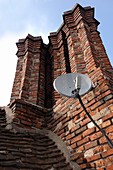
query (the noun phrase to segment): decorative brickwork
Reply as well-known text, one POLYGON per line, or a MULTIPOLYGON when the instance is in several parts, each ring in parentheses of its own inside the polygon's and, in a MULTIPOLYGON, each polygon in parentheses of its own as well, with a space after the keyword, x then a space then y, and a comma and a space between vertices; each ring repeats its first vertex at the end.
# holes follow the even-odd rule
POLYGON ((5 112, 4 110, 0 110, 0 124, 1 122, 0 131, 0 169, 3 170, 51 170, 61 169, 63 170, 67 169, 68 170, 72 170, 72 169, 61 151, 56 146, 54 141, 50 139, 47 133, 42 132, 39 130, 30 130, 17 127, 13 128, 9 130, 7 124, 5 120, 5 112))
POLYGON ((6 116, 6 118, 3 116, 0 121, 1 127, 1 141, 3 141, 2 146, 1 153, 4 157, 0 157, 0 165, 5 170, 10 167, 12 169, 49 169, 66 170, 71 169, 76 170, 80 168, 83 170, 113 170, 113 148, 110 148, 105 138, 89 119, 77 99, 70 99, 60 96, 53 88, 53 82, 59 75, 71 72, 76 72, 86 74, 90 77, 95 87, 92 90, 82 97, 83 102, 87 110, 100 127, 104 129, 112 142, 113 140, 113 70, 103 45, 98 28, 99 22, 94 17, 94 8, 88 7, 84 8, 77 4, 73 9, 64 13, 63 18, 63 23, 57 32, 50 33, 49 40, 49 44, 45 45, 41 37, 34 37, 28 34, 28 36, 24 39, 20 39, 17 44, 18 50, 17 54, 18 60, 14 83, 11 96, 11 101, 10 103, 1 114, 6 116), (46 131, 49 131, 51 135, 47 135, 46 131), (67 148, 68 152, 67 152, 62 148, 67 148), (13 149, 12 140, 15 146, 13 149), (62 143, 62 147, 58 147, 62 143), (18 150, 14 148, 18 146, 18 150), (18 145, 15 141, 18 140, 18 145), (8 139, 5 142, 4 139, 8 139))
MULTIPOLYGON (((47 48, 48 46, 43 44, 41 37, 32 37, 32 36, 28 34, 28 36, 24 39, 19 40, 19 41, 17 44, 18 50, 17 54, 18 58, 18 60, 15 78, 13 87, 12 91, 11 100, 19 98, 35 104, 39 104, 39 105, 44 107, 46 105, 45 101, 47 98, 48 95, 51 98, 51 86, 49 89, 47 94, 47 88, 44 86, 48 85, 48 86, 50 85, 45 82, 48 82, 49 77, 51 73, 51 65, 49 64, 48 57, 48 53, 47 48), (49 90, 50 88, 50 94, 48 94, 49 90), (48 69, 48 73, 47 71, 48 69)), ((50 108, 52 100, 48 101, 48 105, 50 108)))

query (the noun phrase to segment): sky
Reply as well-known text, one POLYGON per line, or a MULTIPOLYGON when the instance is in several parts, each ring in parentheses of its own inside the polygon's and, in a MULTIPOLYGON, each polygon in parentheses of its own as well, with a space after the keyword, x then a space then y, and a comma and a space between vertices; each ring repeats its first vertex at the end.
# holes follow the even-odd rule
POLYGON ((77 3, 84 7, 90 6, 95 8, 95 17, 100 23, 98 29, 107 53, 112 65, 113 65, 113 9, 113 0, 0 0, 0 106, 5 106, 9 104, 15 74, 16 68, 17 58, 16 54, 17 50, 16 43, 19 39, 24 38, 29 34, 33 36, 42 36, 44 43, 48 43, 48 37, 50 32, 54 32, 58 30, 63 21, 63 17, 62 16, 64 12, 72 9, 77 3))

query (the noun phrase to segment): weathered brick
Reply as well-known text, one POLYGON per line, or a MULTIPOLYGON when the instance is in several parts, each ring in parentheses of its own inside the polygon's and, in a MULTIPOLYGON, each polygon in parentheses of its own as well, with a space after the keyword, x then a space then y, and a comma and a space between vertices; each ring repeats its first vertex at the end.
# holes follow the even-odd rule
POLYGON ((90 120, 91 119, 87 118, 80 123, 81 125, 82 126, 83 126, 90 122, 90 120))
POLYGON ((84 151, 84 146, 79 146, 81 147, 76 147, 76 151, 80 153, 84 151))
POLYGON ((106 128, 106 133, 110 133, 113 132, 113 125, 110 126, 106 128))
POLYGON ((102 159, 95 161, 96 167, 101 167, 105 166, 105 161, 102 159))
MULTIPOLYGON (((60 150, 55 151, 56 146, 52 143, 47 141, 48 149, 45 152, 46 145, 42 150, 41 160, 37 160, 37 153, 38 148, 42 149, 43 139, 40 139, 40 146, 37 145, 37 140, 30 136, 30 134, 35 128, 35 134, 37 137, 36 132, 43 128, 48 129, 55 133, 57 137, 60 136, 61 140, 65 143, 67 148, 71 151, 71 159, 76 161, 80 165, 81 169, 94 169, 101 170, 109 167, 112 162, 112 152, 106 140, 106 139, 90 120, 82 107, 78 99, 74 99, 59 95, 53 88, 53 81, 59 76, 71 72, 77 72, 88 75, 94 84, 94 88, 88 93, 81 97, 87 110, 94 120, 104 129, 111 140, 113 139, 112 131, 113 115, 113 110, 112 79, 112 67, 107 56, 101 39, 97 29, 99 23, 94 17, 94 9, 90 7, 84 8, 79 5, 77 5, 74 9, 64 13, 63 18, 64 21, 62 27, 59 28, 57 32, 50 33, 48 45, 44 44, 41 37, 34 37, 29 35, 24 39, 19 40, 17 44, 18 50, 17 54, 18 60, 14 83, 12 91, 10 108, 11 108, 14 115, 12 119, 12 123, 23 131, 28 128, 29 129, 29 136, 24 140, 22 137, 22 142, 27 141, 26 148, 22 147, 19 150, 22 157, 21 161, 12 162, 13 165, 21 167, 23 162, 26 162, 26 166, 20 169, 32 168, 37 169, 41 166, 36 165, 43 160, 43 169, 50 169, 54 161, 54 168, 59 169, 64 169, 69 170, 70 166, 66 164, 65 159, 61 152, 58 154, 60 150), (46 156, 50 154, 51 159, 43 157, 47 151, 46 156), (31 159, 24 158, 24 155, 28 156, 29 155, 31 159), (34 166, 30 164, 34 161, 34 166), (11 101, 15 98, 15 101, 11 101)), ((5 142, 5 147, 11 147, 12 143, 8 140, 1 139, 1 147, 5 142)), ((0 119, 1 127, 3 127, 4 122, 0 119)), ((13 151, 13 155, 19 152, 13 151)), ((19 142, 18 147, 22 144, 19 142)), ((15 146, 17 146, 16 142, 15 146)), ((7 166, 8 162, 6 162, 7 166)))
POLYGON ((112 164, 108 166, 107 166, 106 170, 112 170, 113 168, 113 164, 112 164))
POLYGON ((71 132, 73 132, 80 128, 80 125, 78 124, 74 126, 71 130, 71 132))
POLYGON ((84 132, 87 128, 88 127, 84 126, 82 127, 74 132, 76 133, 75 134, 79 135, 77 134, 84 132))
POLYGON ((98 143, 95 139, 95 141, 87 142, 89 143, 85 144, 85 148, 86 150, 94 147, 98 145, 98 143))
POLYGON ((113 149, 110 149, 102 153, 102 157, 107 157, 111 155, 113 155, 113 149))
POLYGON ((88 142, 89 142, 89 138, 87 137, 85 138, 84 138, 80 141, 77 142, 78 147, 79 146, 84 144, 88 142))
POLYGON ((110 165, 111 163, 112 165, 113 159, 113 155, 111 156, 109 156, 105 158, 106 166, 110 165))
POLYGON ((76 143, 74 143, 71 145, 72 149, 75 149, 77 147, 76 143))
POLYGON ((98 146, 97 144, 96 148, 95 146, 93 150, 94 154, 102 153, 104 151, 103 146, 98 146))
POLYGON ((110 109, 113 113, 113 105, 112 105, 108 107, 110 108, 110 109))
POLYGON ((96 128, 94 126, 93 128, 87 129, 87 130, 83 132, 83 137, 90 135, 96 131, 96 128))
POLYGON ((99 143, 102 144, 106 143, 107 142, 105 137, 101 137, 99 140, 99 143))
POLYGON ((103 134, 99 131, 100 132, 95 132, 95 133, 90 135, 89 138, 90 136, 91 141, 94 140, 95 140, 101 137, 102 135, 103 134))
POLYGON ((75 136, 75 134, 73 133, 71 134, 70 134, 66 136, 66 140, 69 140, 75 136))
POLYGON ((84 164, 80 164, 80 168, 83 169, 88 169, 89 168, 89 164, 85 163, 84 164))
POLYGON ((87 159, 88 162, 93 161, 99 160, 101 157, 101 155, 100 154, 96 154, 88 158, 87 159))
POLYGON ((71 160, 76 160, 81 157, 83 157, 83 153, 75 153, 71 155, 71 160))
POLYGON ((71 140, 71 144, 75 143, 76 142, 81 140, 82 139, 82 135, 77 136, 79 135, 75 136, 76 137, 71 140))
POLYGON ((113 117, 113 113, 112 112, 110 113, 109 114, 104 116, 102 119, 104 121, 105 121, 113 117))
POLYGON ((102 123, 102 127, 104 128, 110 125, 111 125, 111 121, 109 120, 106 121, 102 123))

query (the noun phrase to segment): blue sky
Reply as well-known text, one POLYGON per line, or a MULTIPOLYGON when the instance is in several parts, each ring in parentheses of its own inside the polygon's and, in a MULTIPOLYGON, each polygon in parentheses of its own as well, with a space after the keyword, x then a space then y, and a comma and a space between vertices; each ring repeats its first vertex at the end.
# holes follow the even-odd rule
POLYGON ((15 75, 17 58, 15 54, 17 50, 15 43, 19 40, 17 39, 25 38, 29 33, 34 36, 42 36, 45 43, 48 43, 48 36, 50 32, 57 31, 63 21, 62 18, 63 13, 73 8, 76 3, 78 3, 84 7, 86 6, 90 6, 95 8, 95 17, 100 23, 98 29, 100 33, 102 40, 110 60, 113 66, 113 37, 112 33, 113 29, 113 0, 0 0, 0 56, 0 106, 7 105, 10 100, 10 96, 13 83, 14 75, 15 75))

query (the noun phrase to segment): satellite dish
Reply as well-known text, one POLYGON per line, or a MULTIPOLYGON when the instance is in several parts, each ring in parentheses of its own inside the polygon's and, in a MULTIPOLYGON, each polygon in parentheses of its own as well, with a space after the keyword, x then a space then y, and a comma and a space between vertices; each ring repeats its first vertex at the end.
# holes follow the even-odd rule
POLYGON ((65 74, 60 76, 55 79, 53 85, 56 91, 63 95, 72 98, 70 97, 74 98, 78 97, 80 103, 87 115, 93 123, 101 132, 103 134, 107 141, 111 148, 112 147, 113 149, 113 144, 109 137, 106 134, 104 130, 100 128, 98 124, 94 121, 91 115, 89 114, 82 101, 80 95, 84 95, 86 93, 91 89, 92 85, 92 83, 88 76, 83 74, 75 73, 67 73, 69 74, 65 74))
POLYGON ((55 79, 53 85, 56 91, 60 93, 60 94, 71 98, 75 98, 77 95, 77 90, 80 90, 78 91, 79 95, 83 95, 87 93, 91 88, 92 87, 92 83, 90 79, 87 75, 83 74, 75 73, 67 73, 69 74, 65 74, 60 76, 55 79))

